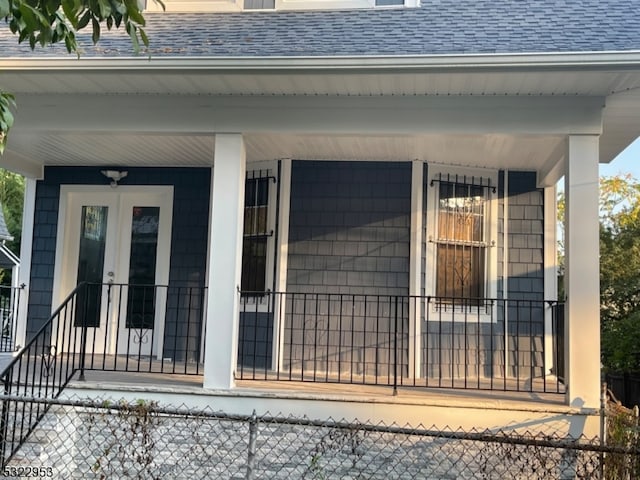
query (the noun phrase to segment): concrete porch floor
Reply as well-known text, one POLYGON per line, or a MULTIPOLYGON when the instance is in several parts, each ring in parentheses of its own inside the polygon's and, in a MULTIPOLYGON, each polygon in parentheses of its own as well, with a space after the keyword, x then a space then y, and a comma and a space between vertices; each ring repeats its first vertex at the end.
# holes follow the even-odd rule
MULTIPOLYGON (((543 388, 543 379, 535 378, 532 386, 535 392, 524 391, 528 384, 521 380, 495 378, 492 383, 489 379, 468 379, 469 388, 465 388, 462 380, 443 379, 441 383, 446 388, 440 388, 430 380, 429 386, 421 385, 409 386, 411 379, 398 380, 406 385, 399 385, 395 396, 392 385, 374 385, 375 378, 366 378, 367 384, 362 383, 363 377, 357 377, 353 383, 339 382, 337 378, 327 377, 330 381, 321 381, 325 376, 320 376, 318 381, 299 381, 302 376, 293 374, 293 380, 280 380, 272 373, 265 378, 258 380, 236 379, 235 389, 215 391, 229 396, 246 395, 285 398, 348 399, 354 401, 407 403, 458 402, 476 404, 514 403, 564 407, 564 386, 559 384, 557 393, 540 393, 543 388), (523 391, 517 391, 518 384, 523 391), (470 388, 477 385, 481 388, 470 388)), ((75 374, 69 385, 73 390, 110 390, 136 392, 207 394, 210 390, 203 389, 203 374, 166 373, 169 372, 202 371, 202 365, 178 363, 174 365, 161 362, 139 361, 131 366, 139 371, 125 371, 124 357, 111 358, 106 364, 108 368, 117 368, 119 371, 99 370, 103 361, 102 357, 87 357, 86 366, 94 365, 96 370, 85 370, 85 380, 79 380, 79 373, 75 374)), ((1 354, 0 359, 1 370, 13 359, 13 354, 1 354)), ((557 380, 553 377, 549 382, 549 389, 556 388, 557 380)))
POLYGON ((364 422, 444 428, 485 429, 575 436, 586 435, 592 437, 599 433, 597 409, 572 408, 564 404, 564 395, 520 392, 413 387, 399 387, 397 395, 393 395, 393 388, 386 386, 356 385, 265 380, 255 381, 239 380, 233 389, 210 390, 202 387, 203 377, 198 375, 173 375, 146 373, 87 371, 83 382, 75 376, 63 393, 63 397, 74 398, 125 399, 131 401, 139 399, 155 400, 164 405, 181 406, 248 415, 255 411, 259 414, 304 416, 316 419, 356 420, 364 422))
MULTIPOLYGON (((335 396, 343 398, 351 396, 355 399, 376 398, 389 400, 419 402, 433 400, 468 400, 474 402, 491 401, 536 403, 546 405, 563 405, 564 397, 563 393, 546 393, 505 391, 498 388, 493 390, 487 388, 479 389, 447 388, 416 386, 399 386, 395 396, 392 386, 301 381, 294 381, 266 379, 267 380, 236 380, 236 387, 228 392, 274 395, 281 397, 312 396, 320 398, 335 396)), ((84 381, 78 379, 78 373, 70 383, 71 387, 78 389, 93 389, 100 386, 114 388, 130 389, 139 391, 174 392, 179 390, 205 392, 202 375, 187 375, 146 372, 120 372, 87 370, 84 381)))

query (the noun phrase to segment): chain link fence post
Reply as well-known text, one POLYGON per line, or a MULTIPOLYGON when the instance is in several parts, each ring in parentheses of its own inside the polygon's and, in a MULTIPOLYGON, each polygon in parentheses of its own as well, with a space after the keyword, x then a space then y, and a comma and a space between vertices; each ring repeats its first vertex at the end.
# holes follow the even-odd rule
POLYGON ((247 463, 246 480, 255 480, 255 467, 256 445, 256 441, 258 429, 258 421, 255 409, 253 410, 252 415, 249 420, 249 437, 248 448, 247 463))

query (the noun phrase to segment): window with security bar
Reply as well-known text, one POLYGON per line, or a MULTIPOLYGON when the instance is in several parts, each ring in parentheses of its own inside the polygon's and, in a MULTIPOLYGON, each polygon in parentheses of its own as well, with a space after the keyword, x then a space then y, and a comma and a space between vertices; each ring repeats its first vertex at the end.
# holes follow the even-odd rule
POLYGON ((485 268, 487 243, 486 234, 486 188, 476 185, 441 181, 438 186, 437 233, 435 238, 436 248, 436 296, 441 297, 479 299, 485 296, 485 268))
POLYGON ((491 316, 486 312, 487 299, 496 298, 498 283, 498 251, 494 247, 498 238, 498 197, 497 193, 498 171, 487 169, 443 166, 433 164, 425 171, 424 190, 425 214, 424 219, 425 251, 424 275, 426 295, 433 297, 433 307, 436 312, 449 311, 453 321, 491 321, 491 316), (453 310, 447 310, 449 305, 453 306, 453 310))
POLYGON ((241 289, 244 294, 257 296, 263 294, 267 291, 267 273, 268 239, 274 234, 269 225, 269 183, 275 178, 268 176, 267 171, 248 172, 245 187, 245 199, 242 268, 241 289))

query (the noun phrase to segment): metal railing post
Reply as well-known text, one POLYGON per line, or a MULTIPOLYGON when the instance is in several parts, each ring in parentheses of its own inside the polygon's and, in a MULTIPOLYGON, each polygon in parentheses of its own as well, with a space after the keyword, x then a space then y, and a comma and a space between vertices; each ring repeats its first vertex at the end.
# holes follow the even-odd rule
POLYGON ((247 463, 246 480, 251 480, 255 479, 255 459, 256 453, 257 427, 258 421, 255 409, 253 410, 252 415, 249 420, 249 437, 248 448, 247 463))
POLYGON ((394 325, 394 360, 393 364, 394 368, 394 374, 393 395, 397 396, 398 392, 397 391, 397 368, 398 358, 397 360, 398 353, 397 349, 398 339, 398 296, 396 296, 395 299, 394 325))
POLYGON ((84 301, 82 318, 81 341, 80 350, 79 381, 85 381, 85 366, 86 346, 88 329, 87 322, 88 299, 90 294, 89 289, 89 284, 85 284, 83 287, 85 290, 84 301))
MULTIPOLYGON (((10 400, 4 399, 2 401, 2 411, 0 421, 0 466, 3 470, 7 462, 6 463, 7 440, 8 436, 7 433, 8 427, 9 405, 10 400)), ((13 373, 13 368, 6 371, 6 375, 3 382, 4 386, 3 391, 5 396, 10 395, 11 380, 13 373)))

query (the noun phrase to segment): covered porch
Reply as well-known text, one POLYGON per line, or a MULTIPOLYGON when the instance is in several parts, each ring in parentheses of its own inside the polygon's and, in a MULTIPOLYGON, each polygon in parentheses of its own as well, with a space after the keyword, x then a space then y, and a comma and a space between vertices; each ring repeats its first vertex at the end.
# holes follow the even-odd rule
MULTIPOLYGON (((166 264, 168 280, 148 283, 149 288, 200 289, 189 317, 170 339, 170 292, 153 296, 163 334, 149 339, 156 350, 143 351, 145 334, 136 335, 134 323, 120 346, 124 334, 78 323, 64 333, 66 318, 50 328, 30 356, 43 359, 69 352, 69 369, 123 370, 202 374, 204 389, 236 389, 246 381, 320 383, 554 392, 572 406, 599 406, 597 231, 597 165, 614 157, 636 134, 627 119, 627 106, 639 100, 634 92, 611 95, 623 83, 637 80, 616 67, 585 72, 569 60, 550 69, 529 59, 516 70, 480 56, 473 65, 443 64, 443 59, 415 58, 401 70, 390 69, 385 58, 336 70, 322 59, 308 60, 304 68, 287 61, 267 68, 244 58, 236 65, 208 59, 191 72, 167 59, 156 62, 148 82, 134 82, 147 71, 145 65, 123 61, 121 75, 108 75, 96 68, 98 60, 81 60, 72 67, 46 64, 47 81, 43 83, 44 64, 3 65, 2 84, 16 92, 21 112, 2 164, 29 176, 24 242, 23 271, 31 309, 21 320, 22 340, 30 339, 47 322, 43 315, 33 323, 35 309, 59 312, 76 312, 76 305, 56 310, 77 284, 72 277, 57 277, 65 252, 52 245, 36 245, 44 216, 52 243, 72 230, 58 218, 62 185, 82 185, 89 193, 110 188, 99 172, 108 168, 129 173, 112 192, 135 191, 138 185, 167 185, 152 172, 177 168, 194 171, 207 185, 198 185, 199 197, 183 202, 206 207, 207 229, 185 240, 203 251, 199 277, 170 281, 179 254, 172 248, 166 264), (310 243, 318 241, 312 225, 303 224, 307 211, 290 211, 306 202, 302 170, 307 179, 324 175, 323 166, 339 162, 398 166, 398 181, 379 175, 367 194, 374 195, 391 182, 395 189, 377 197, 377 205, 393 205, 403 212, 403 224, 393 224, 398 215, 383 217, 381 228, 405 229, 400 253, 386 256, 404 258, 395 278, 355 276, 360 291, 339 289, 339 281, 301 287, 305 269, 326 273, 326 266, 307 267, 323 246, 309 243, 292 253, 291 222, 300 241, 307 226, 310 243), (489 280, 480 294, 448 295, 435 289, 429 268, 437 254, 430 236, 431 181, 436 170, 452 173, 469 192, 479 186, 457 171, 481 171, 498 190, 487 189, 487 216, 496 225, 488 241, 469 240, 488 260, 489 280), (260 297, 243 294, 243 249, 246 232, 246 180, 263 170, 277 173, 274 234, 266 241, 274 257, 264 261, 270 276, 260 297), (564 306, 564 335, 559 335, 555 245, 555 184, 565 176, 567 199, 566 247, 567 300, 564 306), (534 248, 543 253, 534 270, 511 272, 515 249, 528 250, 528 235, 536 236, 534 248), (532 173, 537 203, 504 205, 519 195, 515 179, 532 173), (542 286, 534 297, 521 295, 529 275, 542 286), (516 232, 534 220, 543 231, 516 232), (518 289, 508 282, 518 276, 518 289), (104 348, 91 340, 103 338, 104 348), (50 342, 61 334, 65 342, 50 342)), ((117 287, 128 300, 129 281, 104 277, 96 280, 104 306, 116 307, 117 287)), ((173 204, 170 237, 173 247, 192 218, 173 204)), ((351 207, 366 209, 368 200, 350 195, 351 207)), ((106 312, 113 326, 126 324, 126 317, 106 312)), ((81 192, 69 188, 68 212, 81 192)), ((361 215, 353 225, 367 227, 361 215)), ((351 257, 371 257, 356 250, 351 257)), ((378 262, 375 274, 386 271, 378 262)))

